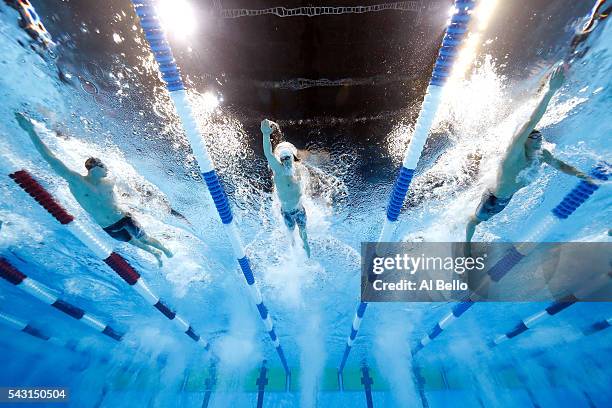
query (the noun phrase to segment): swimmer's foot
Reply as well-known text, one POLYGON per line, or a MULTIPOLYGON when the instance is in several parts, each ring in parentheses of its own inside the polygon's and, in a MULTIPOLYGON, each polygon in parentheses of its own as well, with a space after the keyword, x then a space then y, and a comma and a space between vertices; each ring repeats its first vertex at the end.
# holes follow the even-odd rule
POLYGON ((308 258, 312 257, 311 256, 310 248, 308 244, 309 243, 304 242, 304 243, 303 247, 306 253, 308 258))
POLYGON ((166 249, 162 250, 167 258, 172 258, 174 256, 172 252, 170 250, 166 249))
POLYGON ((156 257, 157 262, 159 268, 163 267, 162 257, 162 253, 159 251, 150 252, 156 257))

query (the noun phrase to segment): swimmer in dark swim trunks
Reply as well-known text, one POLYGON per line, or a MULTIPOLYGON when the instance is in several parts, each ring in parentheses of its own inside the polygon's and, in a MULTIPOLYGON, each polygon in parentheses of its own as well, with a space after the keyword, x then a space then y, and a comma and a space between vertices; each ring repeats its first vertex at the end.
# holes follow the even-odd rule
POLYGON ((307 219, 306 213, 303 207, 298 208, 291 211, 281 211, 283 216, 284 221, 289 230, 294 230, 296 223, 300 229, 305 228, 307 219))
POLYGON ((273 152, 271 142, 271 135, 275 132, 280 133, 280 129, 277 123, 265 119, 261 123, 261 129, 263 136, 263 147, 265 156, 273 172, 273 178, 277 194, 281 203, 281 211, 286 225, 291 233, 297 224, 304 249, 308 257, 310 257, 310 250, 306 227, 306 223, 307 219, 305 210, 302 204, 302 178, 307 171, 305 167, 299 164, 299 160, 297 150, 291 143, 285 142, 279 143, 273 152))
POLYGON ((39 136, 39 132, 48 132, 44 125, 33 121, 21 113, 16 113, 15 117, 21 128, 27 132, 39 153, 49 164, 56 173, 67 181, 70 190, 77 201, 110 236, 120 241, 129 243, 154 255, 161 267, 162 252, 168 258, 173 256, 172 252, 155 239, 147 235, 133 217, 120 209, 115 194, 115 183, 104 163, 99 159, 91 157, 84 163, 88 174, 84 176, 70 169, 47 147, 39 136))
POLYGON ((535 164, 545 163, 564 173, 583 179, 595 184, 600 183, 568 164, 554 157, 550 151, 542 148, 543 135, 535 127, 546 111, 548 104, 556 91, 560 88, 564 80, 564 69, 562 65, 557 65, 552 71, 548 79, 548 89, 543 96, 527 122, 515 134, 500 164, 496 185, 484 194, 475 213, 470 219, 466 228, 466 237, 465 256, 471 256, 471 241, 477 225, 499 213, 508 205, 515 193, 526 185, 526 181, 519 177, 520 173, 535 164))
POLYGON ((127 215, 115 223, 102 229, 109 234, 113 238, 120 241, 124 242, 128 242, 133 239, 140 239, 144 237, 145 233, 138 222, 133 219, 131 215, 127 215))
POLYGON ((480 204, 476 212, 476 217, 481 221, 486 221, 495 215, 501 212, 508 205, 512 198, 511 196, 507 198, 499 198, 495 196, 492 192, 487 190, 483 196, 480 204))

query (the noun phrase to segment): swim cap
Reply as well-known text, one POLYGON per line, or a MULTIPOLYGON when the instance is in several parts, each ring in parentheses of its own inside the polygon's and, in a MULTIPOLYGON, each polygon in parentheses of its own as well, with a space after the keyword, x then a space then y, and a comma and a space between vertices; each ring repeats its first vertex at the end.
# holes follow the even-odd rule
POLYGON ((296 147, 292 144, 288 142, 281 142, 276 146, 275 151, 276 156, 280 159, 293 156, 294 160, 298 161, 297 151, 296 147))

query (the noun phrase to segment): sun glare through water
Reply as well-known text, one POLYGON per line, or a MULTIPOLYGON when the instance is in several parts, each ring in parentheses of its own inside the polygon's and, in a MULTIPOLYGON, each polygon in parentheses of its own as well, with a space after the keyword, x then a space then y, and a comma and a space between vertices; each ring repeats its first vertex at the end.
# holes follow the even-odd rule
POLYGON ((448 82, 444 89, 445 95, 456 93, 461 87, 461 83, 465 76, 471 69, 478 54, 478 51, 484 41, 484 34, 487 27, 495 10, 498 0, 482 0, 478 5, 476 9, 471 12, 476 16, 476 20, 470 28, 464 44, 459 52, 459 56, 455 62, 448 82))
POLYGON ((459 56, 453 67, 449 83, 453 83, 461 80, 472 65, 477 55, 479 48, 483 41, 484 32, 492 16, 498 1, 499 0, 482 0, 473 12, 476 17, 476 22, 470 29, 464 45, 460 51, 459 56))
POLYGON ((197 28, 197 20, 191 3, 185 0, 158 0, 156 8, 161 23, 167 33, 181 39, 185 39, 194 34, 197 28))

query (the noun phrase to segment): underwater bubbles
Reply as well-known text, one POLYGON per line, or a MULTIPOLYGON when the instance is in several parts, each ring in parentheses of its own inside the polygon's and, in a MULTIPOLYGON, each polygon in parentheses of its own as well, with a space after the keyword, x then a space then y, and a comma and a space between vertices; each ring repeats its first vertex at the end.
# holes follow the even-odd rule
POLYGON ((80 76, 78 78, 82 90, 89 94, 94 95, 98 94, 98 87, 92 82, 80 76))

